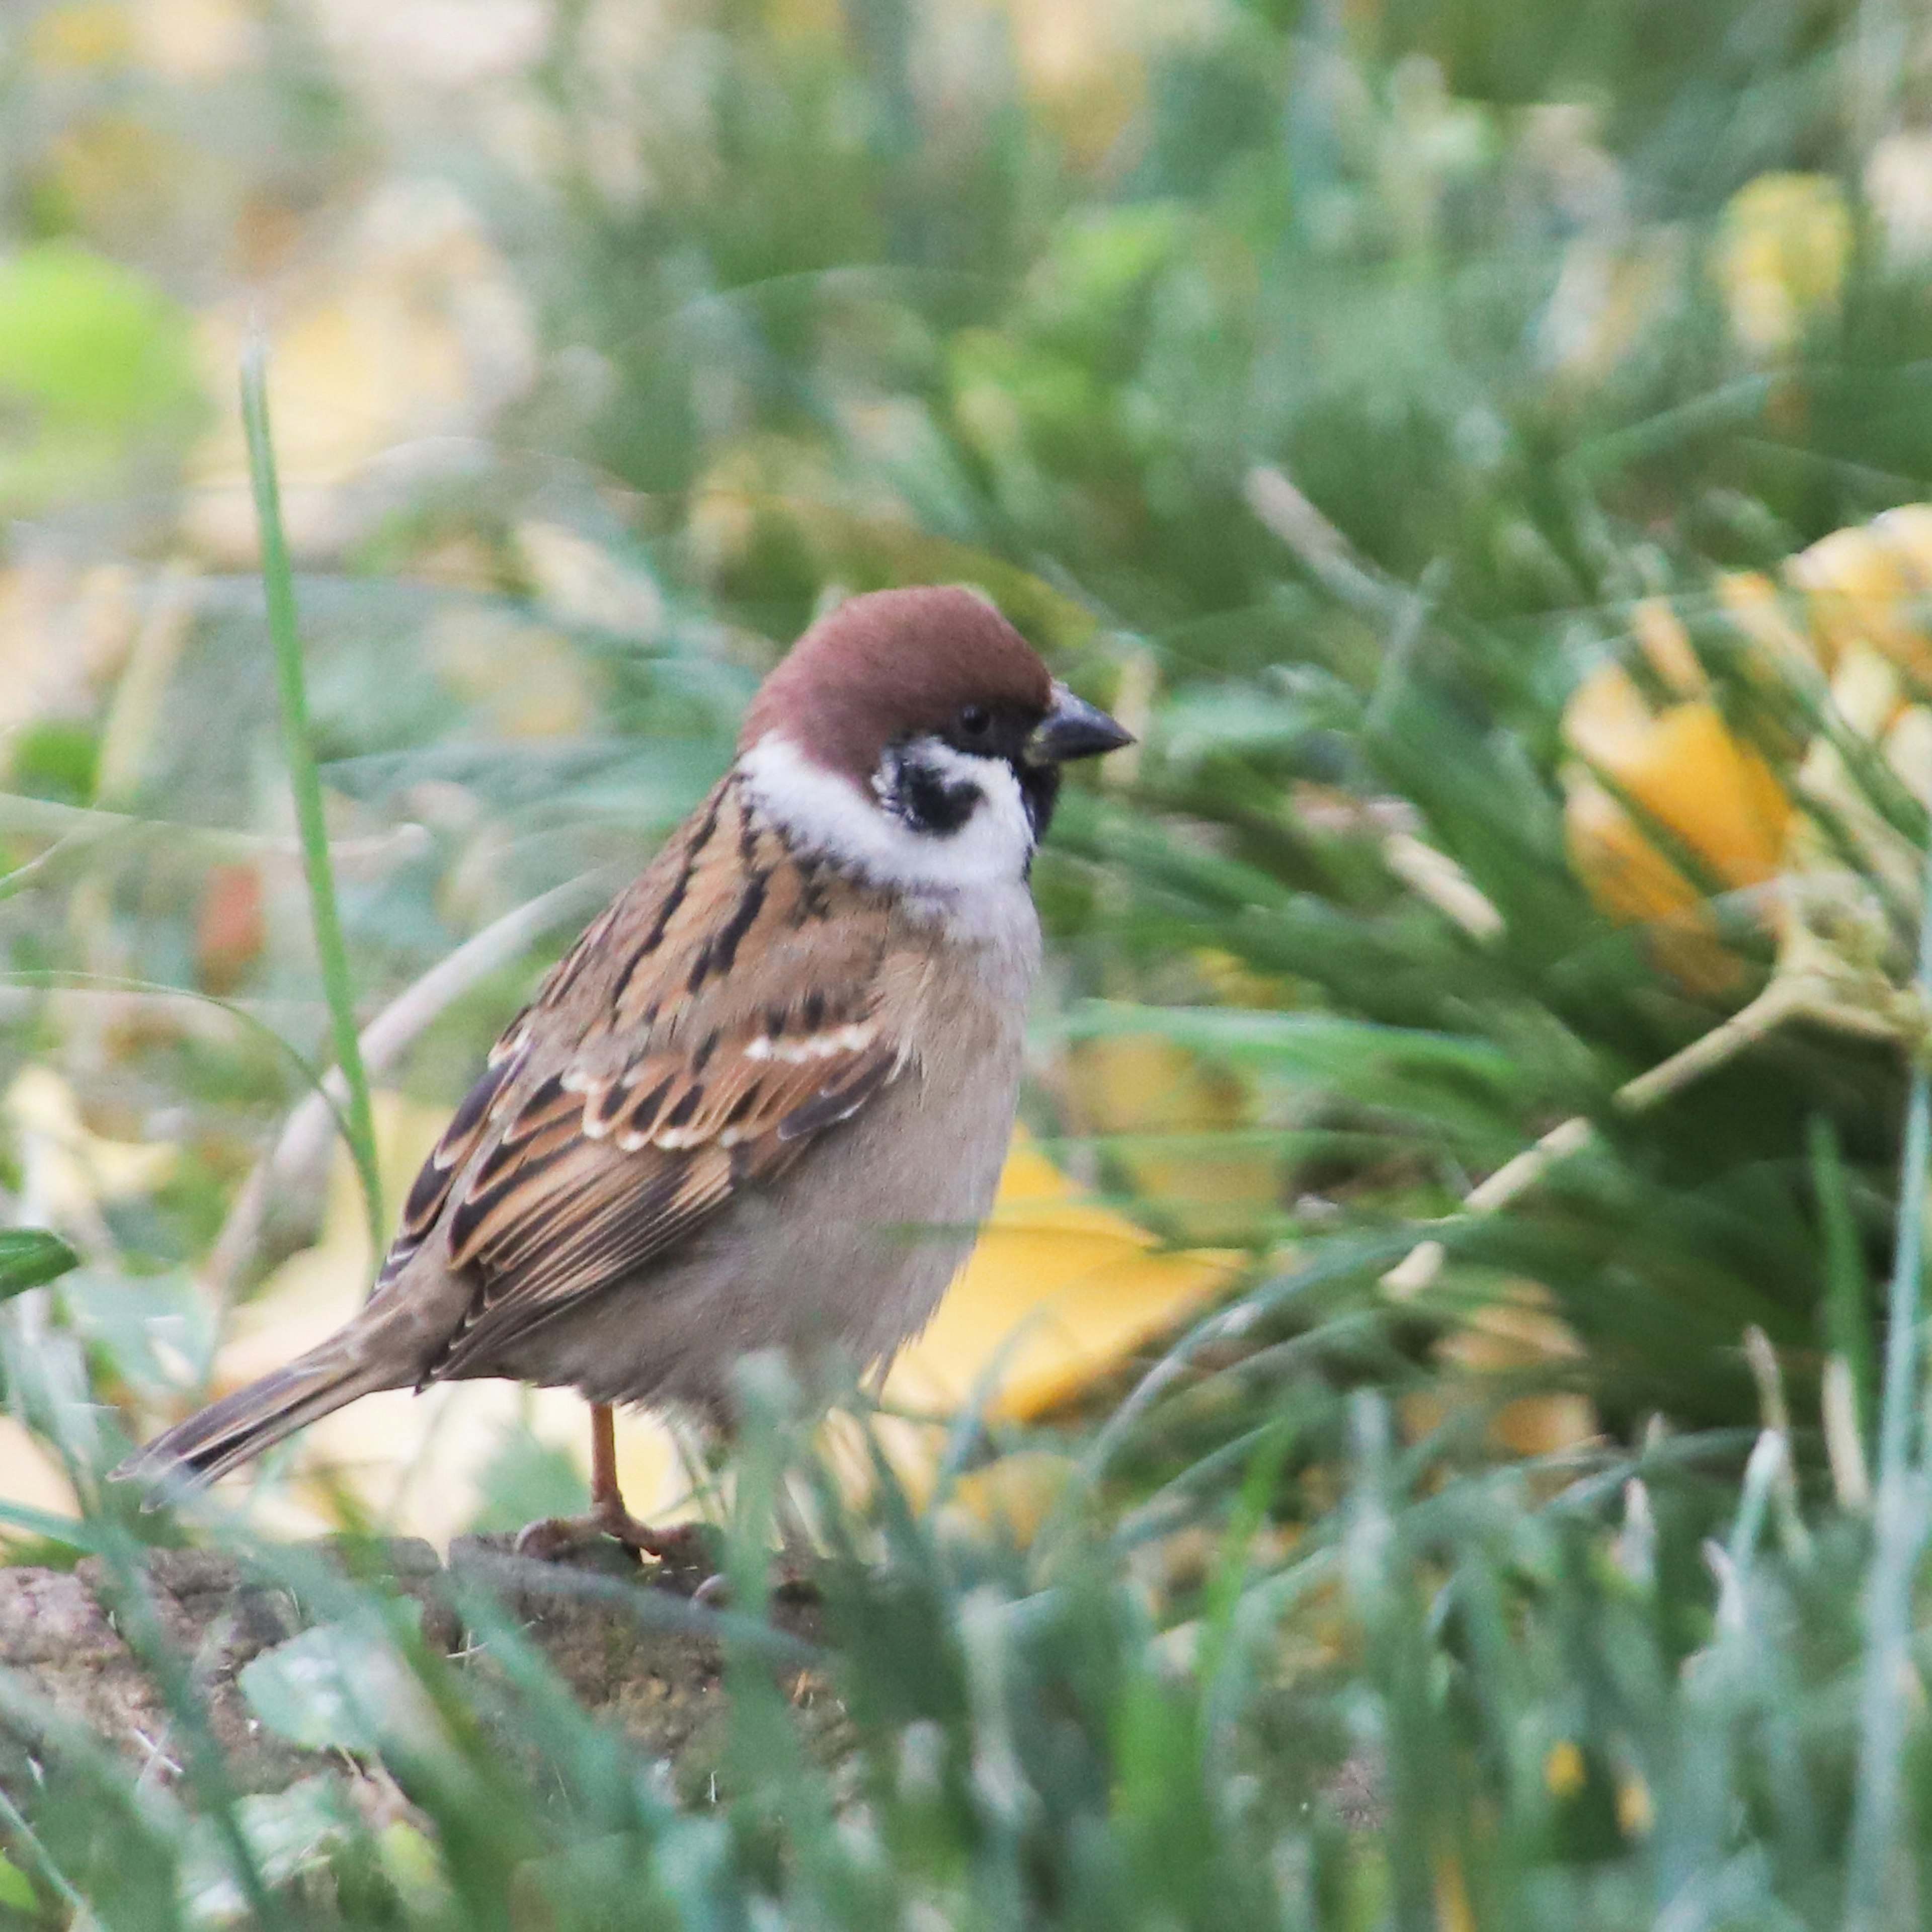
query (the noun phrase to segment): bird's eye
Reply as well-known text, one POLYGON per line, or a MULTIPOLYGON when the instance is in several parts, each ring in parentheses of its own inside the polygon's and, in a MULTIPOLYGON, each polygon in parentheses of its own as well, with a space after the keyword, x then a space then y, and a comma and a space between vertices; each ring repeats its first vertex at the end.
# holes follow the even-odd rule
POLYGON ((991 728, 991 717, 986 709, 976 704, 970 704, 962 708, 959 716, 959 726, 962 734, 970 737, 982 738, 991 728))

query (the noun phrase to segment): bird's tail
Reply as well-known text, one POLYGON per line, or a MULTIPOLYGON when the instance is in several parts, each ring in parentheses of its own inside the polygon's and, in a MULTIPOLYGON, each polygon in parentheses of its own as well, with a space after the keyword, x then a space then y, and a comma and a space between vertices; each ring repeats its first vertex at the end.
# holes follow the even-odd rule
POLYGON ((230 1394, 164 1432, 128 1459, 114 1472, 116 1478, 152 1486, 187 1480, 211 1482, 306 1426, 362 1396, 398 1384, 394 1372, 370 1362, 364 1352, 346 1349, 338 1336, 295 1362, 230 1394))

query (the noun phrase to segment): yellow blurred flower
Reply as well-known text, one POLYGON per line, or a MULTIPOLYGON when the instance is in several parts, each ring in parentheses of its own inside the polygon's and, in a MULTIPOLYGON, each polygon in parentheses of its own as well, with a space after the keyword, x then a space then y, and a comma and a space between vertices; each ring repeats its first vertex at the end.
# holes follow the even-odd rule
POLYGON ((1754 358, 1770 361, 1790 352, 1814 317, 1836 304, 1853 242, 1851 217, 1842 188, 1833 178, 1818 174, 1770 173, 1756 178, 1734 195, 1726 209, 1714 266, 1734 336, 1754 358))
POLYGON ((42 10, 32 22, 26 36, 26 50, 28 65, 47 74, 124 64, 134 54, 134 38, 128 11, 117 0, 70 0, 42 10))
POLYGON ((1580 1794, 1587 1783, 1587 1766, 1582 1751, 1574 1741, 1565 1738, 1553 1744, 1545 1758, 1544 1783, 1551 1796, 1562 1802, 1580 1794))

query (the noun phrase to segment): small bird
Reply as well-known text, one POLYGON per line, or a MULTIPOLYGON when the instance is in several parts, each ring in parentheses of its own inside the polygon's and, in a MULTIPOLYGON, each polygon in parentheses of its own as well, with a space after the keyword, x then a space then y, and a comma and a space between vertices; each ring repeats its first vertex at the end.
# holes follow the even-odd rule
POLYGON ((750 1351, 782 1349, 802 1366, 837 1357, 864 1369, 884 1364, 928 1322, 991 1208, 1016 1111, 1027 999, 1041 948, 1028 874, 1068 761, 1120 748, 1131 734, 1053 679, 1038 654, 988 601, 963 587, 916 587, 852 597, 808 628, 754 697, 731 767, 639 878, 593 922, 502 1036, 414 1184, 370 1299, 333 1337, 159 1436, 118 1473, 151 1482, 217 1477, 364 1394, 478 1377, 575 1387, 593 1404, 592 1524, 637 1550, 658 1550, 656 1533, 626 1511, 616 1482, 610 1404, 680 1405, 728 1421, 733 1363, 750 1351))

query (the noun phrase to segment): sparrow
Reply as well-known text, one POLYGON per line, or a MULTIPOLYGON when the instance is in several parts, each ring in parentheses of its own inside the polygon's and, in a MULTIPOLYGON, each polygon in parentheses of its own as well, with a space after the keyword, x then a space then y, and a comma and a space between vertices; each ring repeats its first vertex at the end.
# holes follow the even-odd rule
POLYGON ((1028 997, 1042 950, 1029 874, 1068 762, 1123 747, 1131 734, 1053 678, 1038 653, 989 602, 965 587, 914 587, 854 596, 808 628, 754 695, 730 769, 639 878, 591 924, 502 1034, 415 1181, 370 1300, 329 1340, 160 1435, 116 1472, 149 1484, 216 1478, 365 1394, 482 1377, 575 1388, 593 1405, 592 1523, 638 1550, 660 1546, 624 1508, 616 1477, 610 1406, 681 1406, 728 1422, 734 1364, 755 1350, 877 1370, 928 1322, 990 1210, 1017 1109, 1028 997))

